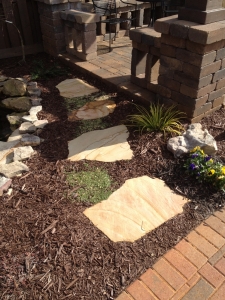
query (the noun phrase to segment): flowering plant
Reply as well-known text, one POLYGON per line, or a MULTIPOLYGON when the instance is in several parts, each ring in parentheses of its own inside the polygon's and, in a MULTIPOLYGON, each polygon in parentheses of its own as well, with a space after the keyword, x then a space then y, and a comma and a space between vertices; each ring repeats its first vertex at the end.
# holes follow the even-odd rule
POLYGON ((225 191, 225 166, 224 166, 219 162, 215 162, 212 158, 212 157, 204 153, 204 152, 199 146, 191 150, 189 156, 185 165, 184 165, 188 172, 195 177, 198 181, 211 183, 216 189, 221 189, 225 191))

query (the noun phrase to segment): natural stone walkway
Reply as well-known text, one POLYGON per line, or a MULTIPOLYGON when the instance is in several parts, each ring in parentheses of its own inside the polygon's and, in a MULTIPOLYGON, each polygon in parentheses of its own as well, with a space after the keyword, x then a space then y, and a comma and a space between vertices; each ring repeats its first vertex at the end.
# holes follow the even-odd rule
MULTIPOLYGON (((218 212, 210 217, 197 228, 190 233, 186 238, 181 241, 146 272, 125 290, 116 300, 177 300, 181 299, 188 300, 224 300, 225 291, 225 209, 221 212, 218 212)), ((131 44, 128 37, 121 39, 117 39, 113 46, 114 48, 112 52, 104 55, 98 56, 97 59, 87 62, 81 61, 69 55, 62 55, 62 60, 82 72, 86 73, 111 86, 115 87, 115 90, 121 91, 141 100, 147 102, 154 98, 152 94, 130 82, 131 44)))

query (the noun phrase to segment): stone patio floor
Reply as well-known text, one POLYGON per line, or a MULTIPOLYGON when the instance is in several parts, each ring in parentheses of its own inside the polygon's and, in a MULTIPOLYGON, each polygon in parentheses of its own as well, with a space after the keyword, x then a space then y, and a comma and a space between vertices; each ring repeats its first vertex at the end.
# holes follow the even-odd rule
MULTIPOLYGON (((225 208, 219 212, 216 212, 170 250, 125 290, 116 300, 151 300, 155 299, 164 300, 176 300, 180 299, 187 300, 221 300, 225 298, 225 208)), ((142 101, 148 102, 155 97, 152 93, 130 83, 131 43, 128 38, 117 38, 113 46, 113 51, 109 53, 99 55, 96 59, 87 62, 81 61, 67 54, 60 55, 62 60, 74 68, 80 71, 96 78, 122 92, 142 101)))

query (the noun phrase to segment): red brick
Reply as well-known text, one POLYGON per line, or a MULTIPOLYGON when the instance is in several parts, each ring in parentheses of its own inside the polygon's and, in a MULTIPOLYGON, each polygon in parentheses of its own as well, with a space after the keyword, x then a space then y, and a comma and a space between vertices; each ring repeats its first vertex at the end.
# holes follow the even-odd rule
POLYGON ((225 254, 225 244, 223 247, 218 250, 216 254, 211 257, 208 261, 210 264, 215 265, 225 254))
POLYGON ((211 285, 208 284, 204 279, 200 279, 196 285, 191 288, 188 292, 182 299, 183 300, 208 300, 210 295, 212 294, 214 290, 211 285))
POLYGON ((143 274, 140 278, 155 295, 161 300, 167 300, 171 298, 174 294, 174 292, 170 286, 163 280, 151 269, 148 270, 148 271, 143 274))
POLYGON ((166 260, 162 258, 162 259, 159 260, 153 267, 158 274, 162 277, 176 290, 180 289, 185 283, 186 281, 186 279, 177 272, 166 260))
POLYGON ((202 224, 195 229, 195 230, 204 237, 211 243, 218 248, 221 248, 225 243, 225 239, 215 231, 208 226, 203 224, 202 224))
POLYGON ((225 291, 225 282, 213 295, 210 299, 211 300, 220 300, 224 299, 225 291))
POLYGON ((214 266, 217 270, 219 270, 224 276, 225 274, 225 258, 224 257, 220 259, 214 266))
POLYGON ((217 249, 204 238, 198 234, 194 231, 192 231, 187 237, 186 239, 191 243, 200 251, 206 256, 209 257, 213 256, 217 251, 217 249))
POLYGON ((202 267, 206 262, 207 260, 207 258, 196 249, 188 242, 184 240, 182 240, 175 246, 176 250, 177 250, 183 254, 188 260, 198 268, 202 267))
POLYGON ((207 263, 199 270, 199 274, 200 274, 212 285, 216 288, 221 285, 225 278, 213 267, 208 263, 207 263))
POLYGON ((190 288, 189 286, 185 284, 185 285, 180 288, 182 289, 179 289, 176 293, 171 299, 172 300, 179 300, 187 293, 190 288))
POLYGON ((207 224, 217 232, 224 237, 225 237, 225 226, 223 222, 218 218, 217 217, 212 215, 213 216, 211 216, 204 222, 207 224))
POLYGON ((155 300, 157 299, 143 283, 138 280, 137 280, 126 289, 129 294, 136 300, 155 300))
POLYGON ((224 222, 225 222, 225 209, 221 210, 223 211, 218 211, 213 214, 220 219, 224 222))
POLYGON ((173 249, 170 250, 170 251, 166 253, 164 257, 186 278, 189 279, 194 275, 197 270, 195 266, 190 263, 186 258, 177 251, 173 249))
POLYGON ((117 300, 131 300, 134 298, 130 296, 125 292, 122 292, 116 299, 117 300))
POLYGON ((197 273, 195 274, 194 275, 187 283, 187 284, 190 288, 194 286, 199 280, 200 279, 200 275, 197 273))

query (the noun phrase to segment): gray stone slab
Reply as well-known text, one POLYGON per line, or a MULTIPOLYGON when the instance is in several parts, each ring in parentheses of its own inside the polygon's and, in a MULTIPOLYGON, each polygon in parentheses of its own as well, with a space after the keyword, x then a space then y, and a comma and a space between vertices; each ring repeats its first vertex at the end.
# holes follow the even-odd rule
POLYGON ((179 9, 178 19, 185 20, 202 24, 208 24, 224 20, 225 18, 225 10, 224 8, 205 11, 200 11, 195 9, 191 9, 183 7, 179 9))
POLYGON ((222 8, 222 0, 186 0, 185 5, 185 7, 199 10, 204 11, 209 10, 222 8))

